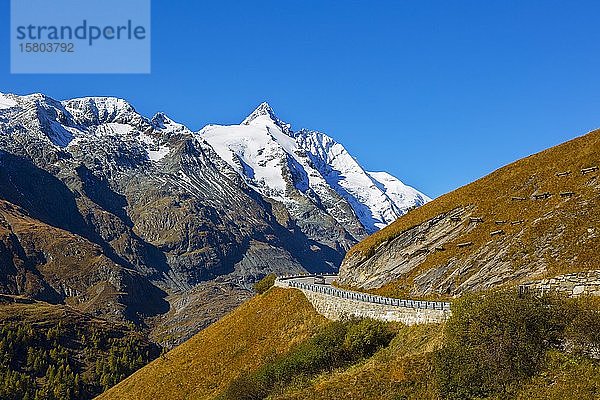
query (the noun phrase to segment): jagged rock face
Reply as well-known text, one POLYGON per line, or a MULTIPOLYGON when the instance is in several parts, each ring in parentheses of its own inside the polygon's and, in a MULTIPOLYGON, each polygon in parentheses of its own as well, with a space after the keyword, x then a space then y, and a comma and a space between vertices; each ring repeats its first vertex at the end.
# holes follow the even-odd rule
MULTIPOLYGON (((346 285, 371 289, 380 287, 387 283, 416 269, 436 248, 442 251, 448 243, 454 241, 458 237, 474 227, 454 223, 449 220, 449 216, 463 218, 469 215, 468 211, 461 207, 446 213, 406 230, 396 237, 380 244, 373 250, 372 255, 366 257, 358 252, 345 259, 340 270, 340 282, 346 285)), ((423 287, 416 289, 423 293, 423 287)))
POLYGON ((375 289, 382 293, 404 296, 456 296, 466 292, 513 286, 543 278, 598 269, 600 215, 597 211, 600 203, 600 131, 593 132, 508 165, 479 180, 445 195, 407 214, 353 247, 347 254, 340 268, 340 283, 358 288, 375 289))
MULTIPOLYGON (((83 98, 60 102, 37 94, 28 96, 0 95, 0 198, 41 227, 33 233, 43 239, 18 240, 27 255, 21 261, 8 263, 9 259, 20 259, 20 250, 15 247, 14 230, 7 230, 2 249, 6 273, 0 288, 11 293, 27 293, 47 300, 72 302, 86 309, 139 320, 168 311, 165 299, 183 295, 201 283, 219 278, 219 282, 243 289, 269 272, 288 273, 335 270, 347 249, 374 228, 357 211, 361 198, 341 182, 336 189, 324 172, 329 164, 328 154, 311 153, 316 133, 293 133, 290 127, 277 118, 268 105, 262 105, 240 125, 229 127, 209 126, 197 134, 160 113, 150 120, 141 116, 125 101, 112 98, 83 98), (72 236, 73 243, 85 243, 91 250, 79 257, 87 264, 91 253, 103 262, 90 263, 84 274, 75 264, 48 269, 47 253, 54 251, 44 238, 55 234, 53 228, 72 236), (253 148, 254 153, 240 155, 230 150, 241 141, 253 148), (98 303, 90 292, 92 288, 106 298, 111 300, 98 303), (229 135, 227 130, 241 130, 244 135, 229 135), (261 180, 258 176, 266 170, 273 172, 261 180)), ((403 204, 383 187, 376 188, 388 202, 382 224, 403 212, 403 204)), ((419 194, 419 198, 404 199, 412 205, 428 199, 419 194)), ((188 297, 208 295, 206 291, 195 290, 188 297)), ((333 166, 327 172, 333 176, 341 170, 333 166)), ((392 177, 396 190, 401 183, 392 177)), ((356 171, 367 176, 356 164, 356 171)))
POLYGON ((466 208, 460 207, 406 230, 394 238, 379 245, 370 256, 366 257, 357 253, 351 255, 344 261, 340 270, 340 284, 367 289, 376 289, 404 278, 408 278, 400 285, 409 296, 417 297, 437 295, 459 295, 466 292, 485 290, 504 285, 516 285, 524 280, 541 276, 547 270, 547 263, 539 253, 553 250, 552 240, 546 241, 526 263, 522 262, 522 255, 515 254, 513 250, 521 247, 525 232, 521 231, 509 236, 503 235, 480 246, 476 246, 462 237, 466 237, 477 227, 476 223, 467 223, 453 222, 449 217, 460 218, 463 222, 471 216, 474 206, 466 208), (463 254, 453 254, 449 257, 445 257, 445 253, 464 245, 463 254), (444 261, 435 264, 436 258, 444 261))

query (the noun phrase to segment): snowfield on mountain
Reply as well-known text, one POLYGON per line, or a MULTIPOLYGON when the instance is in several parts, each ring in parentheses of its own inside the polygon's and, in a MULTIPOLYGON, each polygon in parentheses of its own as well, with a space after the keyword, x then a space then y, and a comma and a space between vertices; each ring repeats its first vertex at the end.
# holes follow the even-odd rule
POLYGON ((294 209, 295 197, 301 193, 316 203, 325 205, 327 211, 335 213, 334 206, 340 201, 347 201, 367 232, 371 233, 389 224, 410 209, 430 201, 428 197, 385 172, 366 172, 342 145, 323 133, 303 129, 294 133, 289 125, 278 119, 268 103, 262 103, 241 125, 223 126, 211 125, 200 131, 200 135, 210 144, 220 157, 227 161, 245 180, 248 184, 262 194, 280 201, 294 209), (331 202, 324 199, 332 195, 331 189, 340 197, 331 202))

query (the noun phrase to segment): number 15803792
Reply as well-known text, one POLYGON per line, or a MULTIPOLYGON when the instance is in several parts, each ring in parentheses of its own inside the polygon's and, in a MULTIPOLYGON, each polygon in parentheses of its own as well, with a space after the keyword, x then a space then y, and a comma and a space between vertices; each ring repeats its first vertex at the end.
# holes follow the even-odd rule
POLYGON ((44 53, 53 53, 57 52, 66 53, 74 53, 75 49, 74 43, 53 42, 43 43, 39 43, 36 42, 32 43, 19 43, 19 48, 21 52, 32 53, 30 52, 37 53, 39 52, 44 53))

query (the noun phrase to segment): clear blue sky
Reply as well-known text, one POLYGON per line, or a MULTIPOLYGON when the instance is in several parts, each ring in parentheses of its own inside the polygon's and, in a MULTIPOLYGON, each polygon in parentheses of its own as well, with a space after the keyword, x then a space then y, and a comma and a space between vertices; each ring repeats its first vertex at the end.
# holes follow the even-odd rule
POLYGON ((107 95, 125 98, 146 116, 162 111, 195 130, 208 123, 237 123, 262 101, 269 101, 280 117, 297 128, 304 127, 324 131, 338 140, 370 170, 386 170, 434 197, 474 180, 507 163, 579 135, 600 126, 600 2, 596 1, 341 1, 152 1, 152 73, 148 75, 9 75, 9 0, 1 0, 0 91, 20 93, 43 92, 58 99, 94 95, 107 95))

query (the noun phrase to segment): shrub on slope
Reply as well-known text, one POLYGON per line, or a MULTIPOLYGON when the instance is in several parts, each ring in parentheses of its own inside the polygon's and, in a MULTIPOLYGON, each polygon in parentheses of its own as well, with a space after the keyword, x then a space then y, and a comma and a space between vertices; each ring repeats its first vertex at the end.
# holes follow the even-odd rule
POLYGON ((325 326, 316 334, 273 362, 264 366, 254 373, 241 375, 231 383, 221 398, 225 400, 232 400, 263 399, 277 392, 284 391, 286 387, 296 382, 308 381, 319 373, 328 372, 351 365, 362 359, 370 357, 378 350, 388 345, 391 340, 395 335, 392 325, 370 319, 356 320, 352 319, 344 322, 331 322, 325 326))

